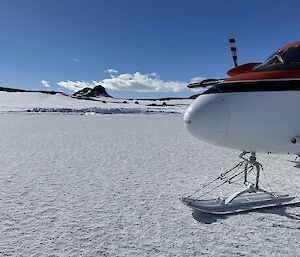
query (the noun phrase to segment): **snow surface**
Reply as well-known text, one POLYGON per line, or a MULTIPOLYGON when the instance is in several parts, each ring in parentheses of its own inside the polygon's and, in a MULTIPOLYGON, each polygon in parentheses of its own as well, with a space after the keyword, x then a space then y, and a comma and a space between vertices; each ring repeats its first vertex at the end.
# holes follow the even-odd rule
MULTIPOLYGON (((300 256, 300 207, 284 207, 235 215, 217 216, 194 213, 177 199, 181 196, 186 196, 238 162, 238 152, 212 146, 193 139, 184 128, 181 115, 56 115, 2 114, 0 130, 1 167, 0 174, 0 256, 300 256)), ((259 161, 263 164, 270 183, 275 190, 296 194, 300 192, 300 170, 293 168, 293 164, 285 161, 294 157, 281 155, 258 155, 259 161)), ((226 188, 214 193, 228 193, 226 188)))
POLYGON ((94 98, 94 101, 90 100, 82 100, 61 94, 52 95, 43 93, 15 92, 17 93, 5 92, 0 92, 0 112, 26 112, 30 111, 35 112, 45 112, 68 113, 95 113, 99 114, 142 113, 182 113, 186 110, 188 105, 193 101, 189 99, 164 101, 138 100, 139 104, 135 104, 136 100, 117 99, 105 97, 94 98), (162 105, 163 102, 171 106, 147 106, 151 104, 162 105), (107 102, 105 104, 101 101, 107 102), (128 103, 123 103, 125 101, 128 103))

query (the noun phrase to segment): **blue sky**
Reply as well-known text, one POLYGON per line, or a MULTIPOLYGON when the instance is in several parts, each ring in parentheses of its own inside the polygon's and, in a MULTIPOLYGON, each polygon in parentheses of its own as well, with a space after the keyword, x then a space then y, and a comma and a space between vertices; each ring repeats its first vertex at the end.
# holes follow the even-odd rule
POLYGON ((225 77, 227 70, 233 66, 229 48, 228 36, 233 33, 237 42, 239 63, 263 60, 279 47, 293 41, 300 40, 299 26, 300 22, 299 17, 300 1, 285 0, 217 1, 213 0, 207 1, 187 0, 183 1, 151 0, 50 0, 2 0, 0 4, 0 86, 39 90, 58 90, 68 92, 87 86, 92 86, 100 83, 105 85, 113 96, 124 97, 183 96, 194 94, 185 88, 185 84, 195 77, 225 77))

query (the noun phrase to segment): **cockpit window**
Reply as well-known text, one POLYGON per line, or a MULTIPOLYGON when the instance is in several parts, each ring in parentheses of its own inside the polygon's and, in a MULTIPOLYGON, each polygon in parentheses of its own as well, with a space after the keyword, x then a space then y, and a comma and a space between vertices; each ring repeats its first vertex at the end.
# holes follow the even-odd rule
POLYGON ((297 47, 292 47, 288 49, 285 51, 279 50, 272 54, 266 61, 259 65, 255 67, 254 72, 257 71, 279 70, 298 69, 300 68, 300 46, 295 46, 297 47))
POLYGON ((267 66, 275 64, 282 63, 284 62, 281 56, 281 51, 279 50, 277 51, 271 55, 262 63, 256 67, 256 69, 259 68, 259 69, 267 66))
POLYGON ((300 47, 298 46, 294 47, 292 47, 287 50, 287 51, 282 54, 282 57, 285 63, 300 63, 300 47))
POLYGON ((274 59, 275 56, 279 54, 279 51, 277 51, 275 52, 268 57, 262 64, 266 64, 270 62, 270 61, 274 59))

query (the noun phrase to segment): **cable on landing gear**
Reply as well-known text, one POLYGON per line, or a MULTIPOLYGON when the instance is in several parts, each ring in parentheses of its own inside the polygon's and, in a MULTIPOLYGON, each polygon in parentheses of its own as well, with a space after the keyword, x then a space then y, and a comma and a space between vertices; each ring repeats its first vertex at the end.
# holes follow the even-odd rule
POLYGON ((300 203, 298 197, 292 196, 285 194, 275 194, 270 186, 266 177, 262 166, 256 159, 255 153, 251 151, 249 158, 243 157, 250 152, 244 152, 239 156, 243 160, 229 170, 220 174, 218 177, 202 187, 187 197, 179 198, 183 203, 194 210, 214 214, 223 214, 234 213, 277 206, 292 205, 300 203), (199 199, 226 183, 234 183, 240 175, 244 174, 244 188, 238 191, 233 193, 227 197, 220 197, 213 199, 199 199), (259 187, 260 172, 262 171, 269 187, 272 191, 268 191, 259 187), (221 182, 211 189, 194 198, 190 197, 211 185, 217 181, 221 182), (255 181, 249 181, 248 176, 251 171, 256 171, 256 176, 255 181), (244 169, 240 171, 240 169, 244 164, 244 169))

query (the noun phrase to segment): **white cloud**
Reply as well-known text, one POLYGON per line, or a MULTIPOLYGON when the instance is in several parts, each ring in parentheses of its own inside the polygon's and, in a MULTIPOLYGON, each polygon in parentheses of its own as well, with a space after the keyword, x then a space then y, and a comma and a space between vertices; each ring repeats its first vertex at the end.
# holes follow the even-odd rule
MULTIPOLYGON (((93 87, 97 85, 101 85, 107 89, 115 90, 120 91, 145 92, 178 92, 182 91, 186 89, 187 82, 179 81, 166 81, 161 79, 156 73, 148 74, 143 74, 139 72, 132 73, 134 74, 126 73, 118 74, 118 71, 113 69, 109 69, 104 72, 108 72, 110 77, 103 80, 95 81, 70 81, 72 80, 58 82, 57 85, 68 89, 72 91, 78 91, 86 87, 93 87)), ((204 79, 206 79, 202 77, 192 78, 191 82, 199 81, 204 79)))
POLYGON ((104 79, 101 83, 104 87, 110 89, 114 90, 142 92, 166 92, 170 91, 177 92, 183 90, 187 84, 185 82, 177 81, 167 81, 161 80, 157 74, 143 74, 139 72, 135 72, 134 74, 124 73, 117 76, 112 76, 108 79, 104 79))
POLYGON ((113 71, 110 71, 110 78, 105 79, 101 81, 94 81, 90 82, 80 81, 62 81, 57 83, 57 85, 68 89, 72 91, 77 91, 82 89, 85 87, 93 87, 100 84, 107 89, 117 90, 122 91, 149 92, 178 92, 184 90, 187 83, 179 81, 167 81, 161 80, 157 74, 144 74, 137 72, 133 74, 125 73, 115 76, 116 73, 114 69, 113 71))
POLYGON ((191 79, 190 82, 193 83, 200 82, 208 78, 202 77, 195 77, 191 79))
POLYGON ((41 83, 43 86, 47 88, 50 87, 50 83, 48 81, 44 80, 42 80, 41 83))
POLYGON ((75 62, 78 62, 76 63, 80 62, 80 60, 76 58, 71 59, 75 62))
POLYGON ((65 88, 69 89, 68 90, 76 92, 86 87, 93 87, 101 83, 99 83, 95 81, 91 82, 77 81, 73 81, 67 80, 69 81, 62 81, 57 83, 58 86, 65 88))
POLYGON ((104 71, 110 74, 116 74, 119 72, 116 70, 111 68, 106 70, 104 71))

